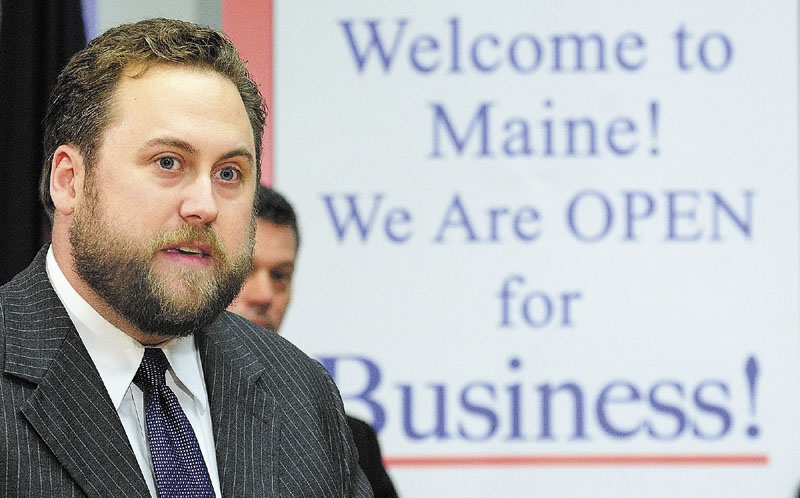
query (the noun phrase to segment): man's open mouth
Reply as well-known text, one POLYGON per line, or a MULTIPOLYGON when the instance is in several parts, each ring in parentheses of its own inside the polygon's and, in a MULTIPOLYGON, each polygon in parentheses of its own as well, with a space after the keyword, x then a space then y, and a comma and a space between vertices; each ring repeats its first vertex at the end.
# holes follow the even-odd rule
POLYGON ((184 246, 177 246, 175 247, 167 248, 166 251, 192 256, 199 257, 209 257, 210 255, 208 251, 198 247, 184 246))

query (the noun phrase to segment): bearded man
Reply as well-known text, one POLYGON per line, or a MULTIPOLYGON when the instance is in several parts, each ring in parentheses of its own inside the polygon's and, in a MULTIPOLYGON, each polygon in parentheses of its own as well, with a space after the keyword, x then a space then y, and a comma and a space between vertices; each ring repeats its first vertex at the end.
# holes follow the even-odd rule
POLYGON ((6 497, 163 497, 194 496, 368 497, 373 495, 358 463, 338 392, 322 367, 275 334, 224 310, 238 292, 251 266, 255 227, 253 201, 260 174, 261 139, 266 111, 262 98, 231 42, 218 31, 179 21, 155 19, 110 29, 73 57, 57 79, 45 120, 45 165, 41 185, 42 199, 53 220, 52 244, 43 248, 29 267, 0 290, 0 495, 6 497))

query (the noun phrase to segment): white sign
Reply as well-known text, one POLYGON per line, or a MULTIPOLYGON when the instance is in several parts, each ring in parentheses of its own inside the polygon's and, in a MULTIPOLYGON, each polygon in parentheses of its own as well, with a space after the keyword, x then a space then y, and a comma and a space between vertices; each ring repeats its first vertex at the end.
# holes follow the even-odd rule
POLYGON ((376 426, 391 475, 402 497, 716 497, 795 496, 800 485, 800 318, 798 314, 798 3, 713 1, 299 2, 275 0, 275 185, 297 206, 303 238, 292 306, 284 328, 286 336, 330 369, 351 412, 376 426))

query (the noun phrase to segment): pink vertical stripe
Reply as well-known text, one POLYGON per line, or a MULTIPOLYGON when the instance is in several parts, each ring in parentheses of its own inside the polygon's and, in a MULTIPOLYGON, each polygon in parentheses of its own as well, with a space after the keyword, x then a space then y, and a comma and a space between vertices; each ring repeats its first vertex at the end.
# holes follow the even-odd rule
POLYGON ((273 181, 274 119, 273 94, 273 33, 272 0, 222 0, 222 29, 232 40, 242 56, 248 63, 248 68, 252 76, 259 86, 268 106, 269 112, 263 138, 262 163, 262 184, 271 185, 273 181))

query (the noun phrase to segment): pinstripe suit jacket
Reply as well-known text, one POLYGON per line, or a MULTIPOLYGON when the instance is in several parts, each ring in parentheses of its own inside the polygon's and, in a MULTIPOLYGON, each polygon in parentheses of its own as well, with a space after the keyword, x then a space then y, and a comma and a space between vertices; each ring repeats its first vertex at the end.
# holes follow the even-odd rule
MULTIPOLYGON (((0 290, 0 497, 149 497, 148 490, 123 428, 100 377, 45 272, 45 252, 44 248, 26 269, 0 290)), ((208 390, 222 492, 224 497, 372 497, 372 491, 359 467, 337 389, 323 368, 280 337, 226 311, 196 337, 208 390)))

